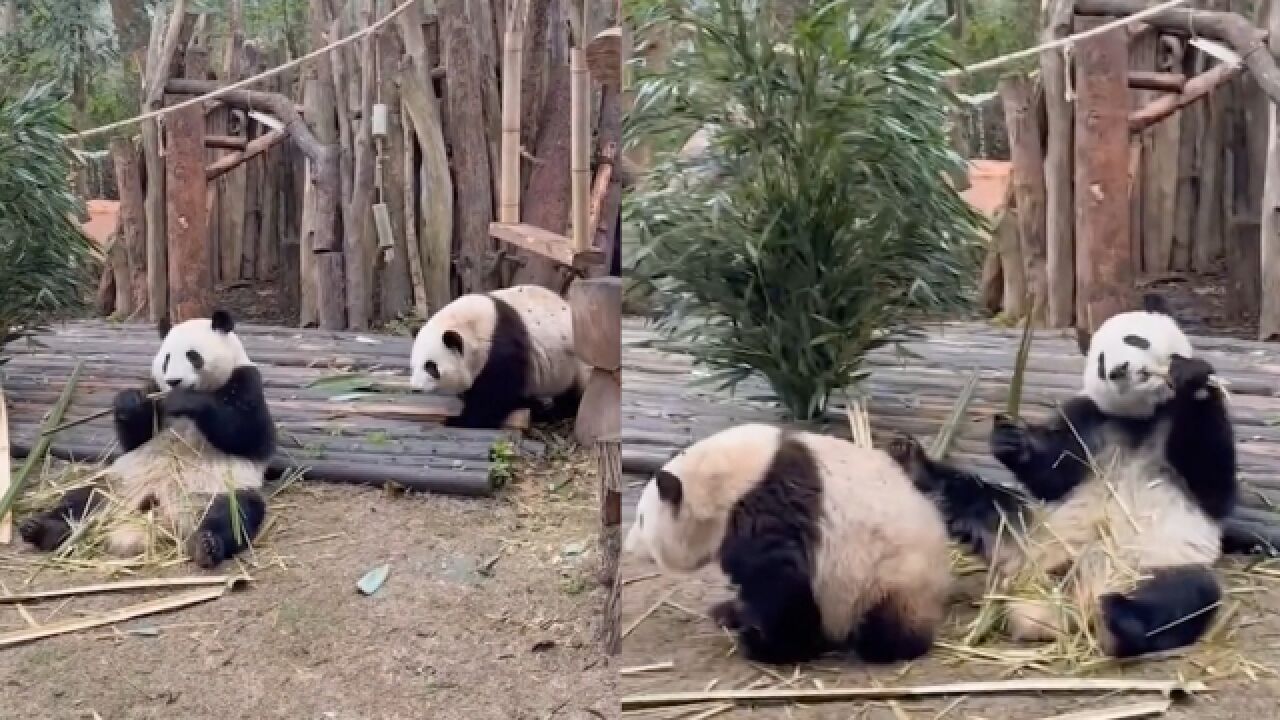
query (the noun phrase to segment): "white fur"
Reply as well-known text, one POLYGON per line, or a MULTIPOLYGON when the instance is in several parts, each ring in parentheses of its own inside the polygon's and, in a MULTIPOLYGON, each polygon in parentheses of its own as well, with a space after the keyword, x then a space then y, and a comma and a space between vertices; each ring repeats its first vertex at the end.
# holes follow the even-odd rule
POLYGON ((459 297, 435 313, 417 334, 411 353, 410 367, 412 387, 419 390, 459 394, 469 389, 483 368, 488 357, 496 322, 495 297, 514 308, 529 335, 532 352, 529 377, 525 378, 526 392, 535 397, 550 399, 583 382, 585 368, 574 355, 572 317, 568 303, 557 294, 540 286, 522 285, 483 294, 470 294, 459 297), (460 356, 442 343, 443 334, 451 329, 463 338, 464 354, 460 356), (428 360, 435 363, 440 376, 437 381, 423 369, 428 360))
POLYGON ((1107 414, 1126 417, 1150 417, 1158 405, 1172 398, 1173 392, 1167 381, 1168 365, 1175 354, 1190 358, 1193 352, 1189 341, 1173 319, 1167 315, 1142 311, 1134 311, 1115 315, 1107 320, 1092 338, 1086 362, 1082 372, 1082 390, 1107 414), (1100 356, 1104 357, 1105 375, 1127 363, 1126 372, 1116 379, 1100 378, 1098 374, 1100 356), (1124 343, 1124 337, 1135 334, 1151 343, 1147 350, 1124 343))
MULTIPOLYGON (((196 529, 213 494, 262 486, 267 465, 222 453, 208 443, 192 421, 185 418, 170 418, 167 426, 159 430, 152 439, 114 461, 104 473, 110 495, 108 512, 125 523, 113 523, 107 538, 108 551, 124 558, 142 553, 150 543, 137 509, 149 495, 154 500, 152 509, 160 527, 182 542, 196 529)), ((217 390, 237 367, 252 364, 235 332, 223 333, 214 331, 208 318, 190 319, 170 329, 152 363, 152 377, 161 388, 167 388, 171 379, 183 387, 204 391, 217 390), (185 353, 194 349, 203 357, 202 369, 193 368, 185 353)))
MULTIPOLYGON (((900 466, 881 450, 861 448, 843 440, 810 433, 794 433, 816 460, 822 485, 821 541, 816 551, 812 584, 828 638, 843 638, 870 608, 885 599, 903 606, 902 614, 911 621, 934 626, 940 622, 950 583, 948 540, 943 520, 935 507, 915 488, 900 466)), ((778 450, 782 431, 764 424, 746 424, 730 428, 693 444, 674 458, 663 468, 681 479, 684 497, 679 513, 674 516, 659 495, 655 479, 649 482, 643 492, 625 545, 628 552, 652 559, 662 570, 691 573, 716 560, 730 514, 737 502, 760 482, 778 450)))

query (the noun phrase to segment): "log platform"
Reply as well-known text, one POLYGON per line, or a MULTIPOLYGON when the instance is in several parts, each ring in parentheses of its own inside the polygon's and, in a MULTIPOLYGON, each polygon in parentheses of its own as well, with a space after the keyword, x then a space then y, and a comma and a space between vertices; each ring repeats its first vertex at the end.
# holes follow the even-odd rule
MULTIPOLYGON (((408 360, 412 338, 238 324, 236 330, 251 358, 262 368, 268 401, 277 424, 279 449, 271 467, 275 474, 293 468, 304 469, 309 480, 381 485, 390 482, 414 489, 465 495, 484 495, 492 492, 490 450, 496 441, 505 440, 518 448, 528 416, 513 416, 510 428, 499 430, 448 429, 439 423, 461 410, 457 398, 408 392, 408 360), (386 390, 352 400, 310 383, 350 371, 373 379, 386 390)), ((151 325, 83 321, 58 326, 31 341, 17 340, 5 347, 11 358, 0 370, 8 406, 11 444, 16 457, 28 453, 41 430, 42 419, 54 404, 78 360, 85 363, 64 422, 108 409, 117 391, 143 386, 160 339, 151 325)), ((50 453, 63 459, 94 460, 118 453, 110 415, 56 433, 50 453)))
MULTIPOLYGON (((925 339, 903 344, 915 357, 898 355, 892 347, 873 352, 867 360, 872 373, 863 388, 877 446, 891 433, 905 431, 927 444, 944 423, 974 369, 980 380, 953 439, 949 459, 996 479, 1013 480, 986 450, 992 415, 1004 411, 1021 329, 1003 329, 980 323, 944 323, 927 326, 925 339)), ((624 523, 630 523, 644 480, 682 447, 725 427, 751 421, 778 422, 783 415, 764 381, 752 378, 739 385, 734 397, 714 390, 714 385, 695 386, 706 371, 693 368, 689 358, 635 346, 656 336, 637 318, 623 320, 623 421, 624 523)), ((1269 510, 1280 502, 1280 345, 1224 338, 1191 337, 1193 346, 1228 383, 1229 403, 1237 428, 1238 460, 1245 489, 1237 519, 1272 527, 1280 526, 1280 516, 1269 510)), ((1021 411, 1027 419, 1039 419, 1054 411, 1054 404, 1078 388, 1083 361, 1071 331, 1036 330, 1027 369, 1021 411)), ((842 397, 831 402, 825 431, 850 437, 842 397)))

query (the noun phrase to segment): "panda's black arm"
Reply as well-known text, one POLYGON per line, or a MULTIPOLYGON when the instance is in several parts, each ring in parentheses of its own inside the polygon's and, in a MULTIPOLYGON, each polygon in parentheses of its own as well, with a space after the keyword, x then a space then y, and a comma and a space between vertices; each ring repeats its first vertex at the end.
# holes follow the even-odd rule
POLYGON ((143 445, 153 437, 159 425, 159 404, 157 400, 148 398, 148 395, 157 389, 154 383, 148 383, 146 392, 136 389, 126 390, 117 394, 113 402, 113 421, 122 452, 127 453, 143 445))
POLYGON ((1172 403, 1173 419, 1166 445, 1166 459, 1184 480, 1195 501, 1209 516, 1217 520, 1225 519, 1233 510, 1237 498, 1236 457, 1233 430, 1222 391, 1215 387, 1205 387, 1206 396, 1202 398, 1180 394, 1172 403))
POLYGON ((1085 479, 1089 470, 1089 451, 1086 444, 1105 420, 1094 401, 1078 395, 1063 404, 1059 414, 1044 424, 1018 425, 1003 416, 997 417, 990 442, 992 452, 1033 496, 1047 502, 1059 501, 1085 479))
POLYGON ((170 392, 164 403, 164 411, 169 415, 186 417, 192 420, 211 445, 227 454, 265 462, 275 453, 275 439, 274 424, 265 398, 261 374, 255 366, 242 366, 233 371, 226 384, 216 392, 200 392, 180 388, 170 392))

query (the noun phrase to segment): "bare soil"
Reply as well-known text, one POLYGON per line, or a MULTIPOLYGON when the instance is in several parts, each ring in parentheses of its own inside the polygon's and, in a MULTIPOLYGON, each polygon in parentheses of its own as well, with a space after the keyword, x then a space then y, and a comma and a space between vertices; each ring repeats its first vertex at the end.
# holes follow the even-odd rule
MULTIPOLYGON (((623 696, 667 692, 742 689, 756 683, 757 688, 874 687, 896 687, 1038 676, 1036 672, 1011 673, 1009 666, 975 659, 938 646, 926 657, 912 664, 879 667, 833 658, 798 667, 768 667, 749 662, 737 653, 732 638, 704 615, 711 603, 729 596, 724 576, 713 568, 690 578, 654 577, 655 567, 649 562, 623 557, 622 628, 634 628, 624 639, 619 666, 626 669, 671 661, 672 669, 628 673, 619 680, 623 696)), ((1202 647, 1184 656, 1096 669, 1094 676, 1203 680, 1212 691, 1177 707, 1164 717, 1176 719, 1212 718, 1216 720, 1273 718, 1280 696, 1280 600, 1280 580, 1232 573, 1233 585, 1248 584, 1256 588, 1251 592, 1237 591, 1233 596, 1241 602, 1233 638, 1202 647)), ((901 701, 896 709, 883 702, 838 703, 729 709, 711 717, 903 720, 1038 720, 1069 712, 1109 707, 1158 698, 1085 693, 1075 695, 951 697, 901 701)), ((958 642, 974 612, 969 601, 981 595, 982 577, 976 576, 962 580, 942 641, 958 642)), ((710 712, 716 707, 705 703, 695 709, 710 712)), ((656 713, 634 717, 671 717, 656 713)))
MULTIPOLYGON (((496 498, 480 500, 396 493, 374 489, 299 483, 286 488, 272 500, 275 519, 246 565, 254 580, 247 588, 199 606, 103 628, 45 639, 0 651, 0 719, 254 718, 391 720, 413 718, 520 719, 617 717, 616 672, 595 641, 603 595, 596 580, 598 511, 594 460, 577 447, 552 451, 550 459, 516 462, 514 479, 496 498), (367 571, 385 562, 391 573, 381 589, 366 598, 355 587, 367 571)), ((39 557, 19 544, 0 551, 0 580, 9 591, 82 585, 106 579, 102 572, 33 571, 39 557)), ((35 622, 46 623, 162 597, 175 591, 85 597, 26 606, 35 622)), ((0 606, 0 633, 27 627, 15 606, 0 606)), ((198 574, 196 566, 186 564, 153 574, 198 574)))

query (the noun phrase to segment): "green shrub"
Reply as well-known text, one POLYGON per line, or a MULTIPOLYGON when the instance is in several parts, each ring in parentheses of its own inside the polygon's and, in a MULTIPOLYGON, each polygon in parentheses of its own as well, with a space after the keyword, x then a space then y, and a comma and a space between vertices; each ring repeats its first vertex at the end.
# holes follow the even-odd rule
POLYGON ((788 31, 771 22, 767 0, 710 0, 695 7, 669 2, 662 10, 686 40, 673 49, 665 70, 639 73, 635 106, 626 129, 628 139, 680 132, 686 137, 703 124, 717 128, 702 166, 715 168, 715 175, 690 174, 689 163, 668 153, 660 157, 627 204, 627 216, 641 234, 635 272, 661 290, 664 345, 690 351, 727 388, 756 372, 764 376, 791 413, 803 420, 821 415, 832 392, 865 378, 864 358, 868 350, 909 337, 921 312, 946 312, 969 305, 982 221, 946 180, 962 161, 947 144, 947 113, 956 99, 945 90, 939 72, 948 62, 941 49, 939 24, 927 17, 927 4, 912 4, 897 13, 860 17, 850 0, 802 9, 788 31))

